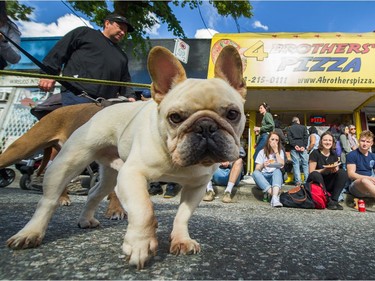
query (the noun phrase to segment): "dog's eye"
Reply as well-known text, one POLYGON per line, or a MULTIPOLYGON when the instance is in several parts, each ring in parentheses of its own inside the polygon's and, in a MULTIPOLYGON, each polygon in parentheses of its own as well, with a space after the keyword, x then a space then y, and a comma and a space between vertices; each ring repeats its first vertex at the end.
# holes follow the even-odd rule
POLYGON ((227 113, 226 118, 232 121, 236 120, 238 117, 240 113, 238 111, 234 110, 229 110, 227 113))
POLYGON ((184 120, 182 116, 180 114, 176 113, 173 113, 169 115, 169 120, 173 123, 177 124, 182 122, 184 120))

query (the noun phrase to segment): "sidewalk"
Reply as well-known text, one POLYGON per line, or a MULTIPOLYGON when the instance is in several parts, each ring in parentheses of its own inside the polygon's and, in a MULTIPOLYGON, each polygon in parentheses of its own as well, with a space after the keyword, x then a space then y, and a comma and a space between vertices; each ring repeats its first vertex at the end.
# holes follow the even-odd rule
MULTIPOLYGON (((143 270, 139 271, 127 264, 121 248, 128 221, 113 221, 105 219, 104 214, 108 203, 104 199, 100 204, 96 214, 101 223, 100 227, 93 229, 81 229, 77 227, 77 220, 87 196, 72 196, 72 206, 58 208, 50 223, 44 240, 39 248, 23 250, 11 250, 5 246, 6 240, 20 230, 29 221, 42 194, 20 189, 16 181, 12 187, 0 188, 0 245, 0 280, 7 280, 198 280, 320 280, 324 279, 343 280, 364 280, 375 279, 374 244, 375 213, 369 210, 363 214, 345 205, 343 211, 318 210, 314 209, 272 208, 269 204, 256 199, 255 185, 241 184, 237 193, 238 201, 233 204, 226 204, 217 199, 212 202, 202 202, 193 215, 189 224, 190 236, 201 244, 201 251, 198 255, 176 256, 169 254, 169 239, 173 222, 179 203, 179 195, 167 200, 161 195, 151 197, 158 222, 157 236, 159 244, 158 251, 143 270)), ((218 187, 220 199, 224 187, 218 187)))

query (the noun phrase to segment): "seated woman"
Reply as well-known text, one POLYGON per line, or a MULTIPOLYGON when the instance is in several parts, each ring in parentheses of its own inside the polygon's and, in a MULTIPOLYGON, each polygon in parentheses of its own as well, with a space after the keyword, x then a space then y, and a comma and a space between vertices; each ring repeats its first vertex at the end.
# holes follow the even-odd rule
POLYGON ((343 169, 339 169, 339 160, 335 150, 335 143, 334 138, 331 132, 327 131, 321 136, 318 148, 311 153, 309 157, 309 174, 307 182, 311 182, 311 181, 319 183, 331 194, 327 206, 328 209, 333 210, 343 210, 343 207, 338 203, 338 199, 343 189, 348 178, 347 172, 343 169))
POLYGON ((285 158, 285 154, 282 148, 281 142, 279 136, 276 132, 271 132, 268 136, 266 144, 262 150, 258 154, 255 160, 255 170, 252 175, 253 178, 258 187, 265 193, 272 195, 271 204, 272 207, 283 207, 279 200, 279 193, 283 180, 281 169, 284 165, 285 158))

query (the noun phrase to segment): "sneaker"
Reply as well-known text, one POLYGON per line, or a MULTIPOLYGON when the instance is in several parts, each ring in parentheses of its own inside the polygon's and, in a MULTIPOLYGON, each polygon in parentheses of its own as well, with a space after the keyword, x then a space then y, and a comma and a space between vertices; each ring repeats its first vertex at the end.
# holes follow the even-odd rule
POLYGON ((29 185, 30 189, 38 191, 43 191, 43 184, 44 174, 42 174, 39 176, 37 176, 33 174, 32 176, 31 174, 31 180, 29 185))
POLYGON ((337 210, 343 210, 343 206, 341 206, 337 201, 336 207, 337 205, 337 210))
POLYGON ((231 193, 229 192, 225 192, 223 197, 222 200, 223 203, 231 203, 232 201, 231 193))
POLYGON ((271 195, 267 192, 268 193, 264 193, 263 196, 263 197, 262 201, 265 202, 270 202, 271 201, 270 196, 271 195))
POLYGON ((343 210, 343 207, 336 201, 330 199, 327 205, 327 209, 332 210, 343 210))
POLYGON ((160 183, 151 183, 149 189, 148 188, 148 193, 151 195, 158 195, 163 194, 163 189, 160 183))
POLYGON ((207 191, 203 199, 203 201, 213 201, 215 199, 215 195, 214 191, 210 190, 208 191, 207 191))
POLYGON ((280 202, 278 197, 274 197, 276 198, 272 198, 270 205, 271 203, 271 207, 283 207, 283 204, 280 202))
POLYGON ((180 189, 179 185, 177 184, 167 184, 166 190, 164 194, 164 198, 172 198, 174 197, 179 193, 180 189))
POLYGON ((66 186, 68 194, 73 195, 88 195, 89 189, 85 188, 82 187, 80 179, 75 179, 66 186))

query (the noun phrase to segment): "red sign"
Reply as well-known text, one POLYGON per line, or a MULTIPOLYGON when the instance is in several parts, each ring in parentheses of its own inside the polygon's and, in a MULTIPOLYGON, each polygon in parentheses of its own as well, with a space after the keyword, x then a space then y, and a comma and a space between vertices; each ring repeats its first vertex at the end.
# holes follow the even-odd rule
POLYGON ((315 124, 322 124, 326 122, 326 118, 323 116, 311 116, 310 119, 310 123, 315 124))

